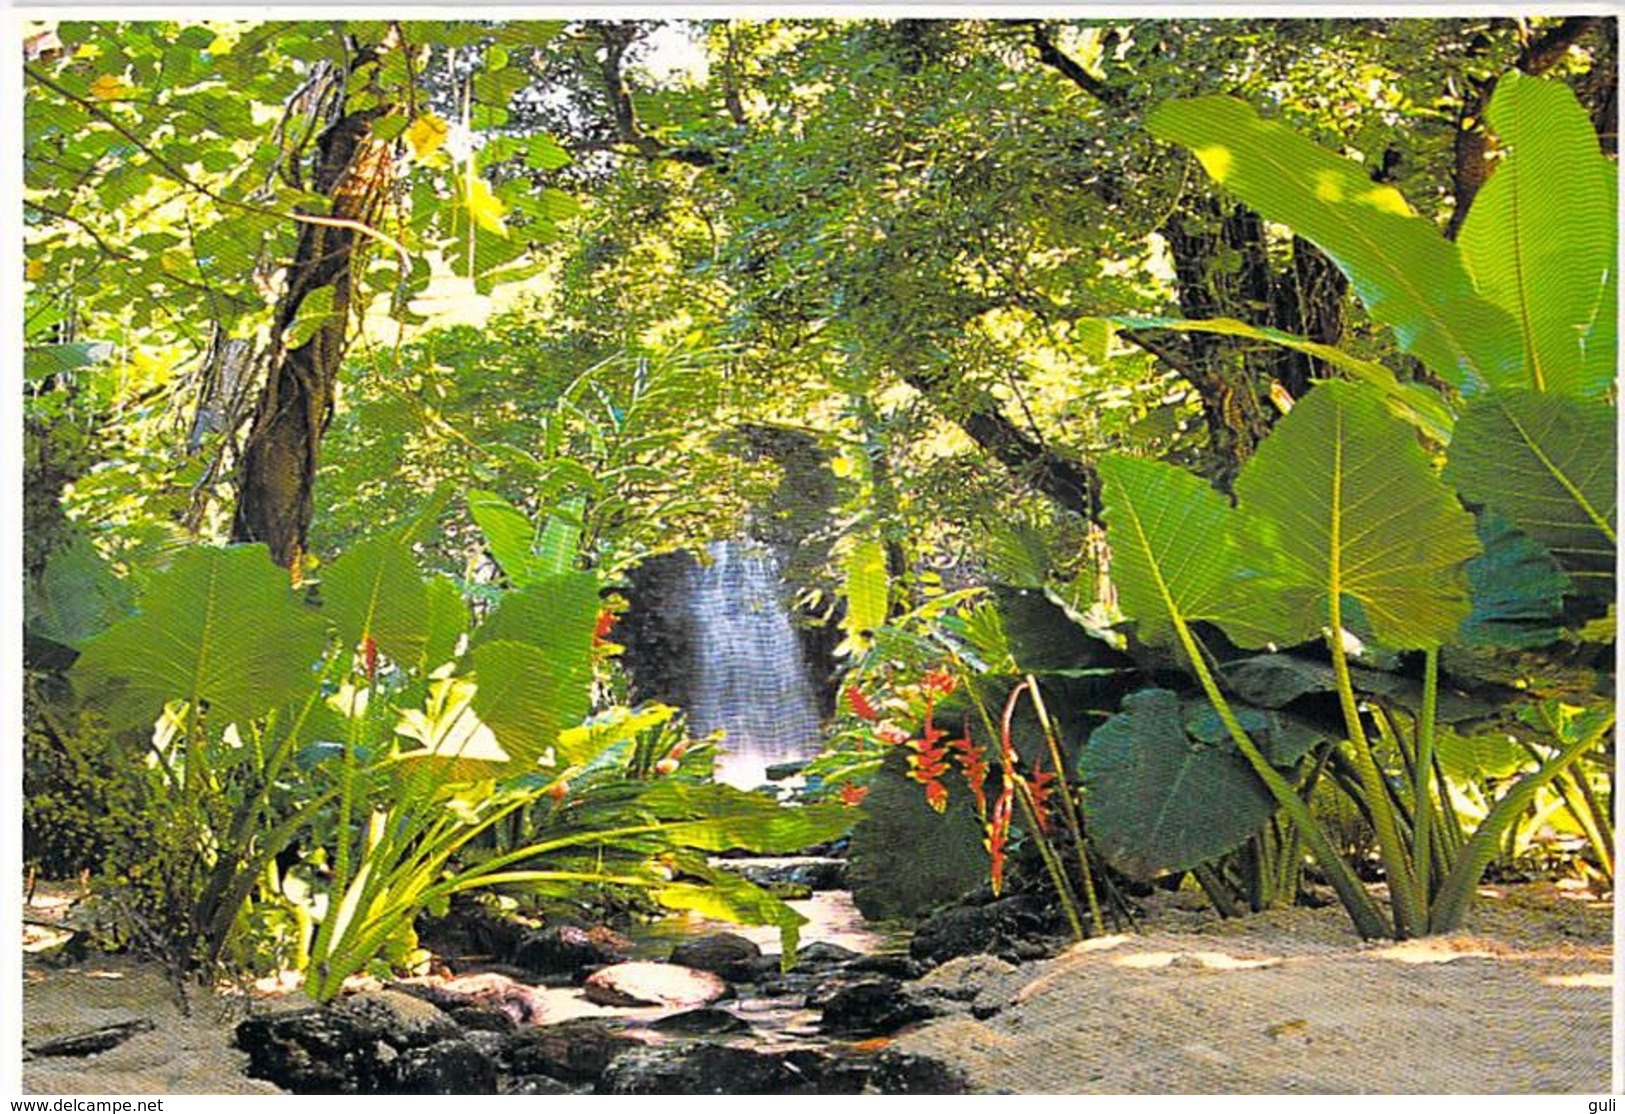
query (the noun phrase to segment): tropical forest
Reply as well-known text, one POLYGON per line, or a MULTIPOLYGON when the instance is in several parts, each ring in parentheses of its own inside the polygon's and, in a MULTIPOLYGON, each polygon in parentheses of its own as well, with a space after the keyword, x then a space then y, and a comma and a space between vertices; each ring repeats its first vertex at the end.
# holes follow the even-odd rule
POLYGON ((877 18, 860 13, 690 18, 239 19, 21 20, 21 257, 22 633, 20 1041, 7 1053, 7 1088, 33 1094, 451 1094, 1606 1093, 1612 1085, 1618 346, 1617 19, 1606 15, 1206 18, 1174 9, 1140 16, 877 18))

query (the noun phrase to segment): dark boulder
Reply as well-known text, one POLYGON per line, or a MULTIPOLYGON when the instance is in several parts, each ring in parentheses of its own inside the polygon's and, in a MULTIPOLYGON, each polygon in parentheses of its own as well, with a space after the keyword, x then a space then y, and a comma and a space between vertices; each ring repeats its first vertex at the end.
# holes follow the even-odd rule
POLYGON ((639 1048, 617 1057, 604 1072, 595 1091, 600 1094, 639 1095, 702 1094, 817 1094, 817 1080, 806 1072, 805 1060, 782 1053, 766 1053, 723 1045, 699 1044, 639 1048))
POLYGON ((679 943, 673 950, 670 957, 671 963, 717 974, 730 981, 752 981, 763 973, 763 953, 758 945, 744 937, 734 933, 718 932, 679 943))
POLYGON ((849 1036, 868 1037, 888 1035, 913 1022, 935 1016, 937 1012, 932 1005, 913 996, 901 982, 884 976, 873 976, 838 988, 821 1002, 822 1014, 821 1028, 826 1032, 849 1036))
POLYGON ((988 953, 1019 960, 1045 954, 1047 949, 1038 939, 1046 930, 1043 904, 1034 898, 1018 895, 979 906, 955 906, 930 917, 917 928, 910 944, 910 957, 932 966, 959 956, 988 953))
POLYGON ((577 1018, 557 1024, 521 1031, 510 1038, 507 1046, 506 1061, 513 1075, 544 1075, 570 1083, 587 1083, 596 1080, 616 1057, 630 1050, 643 1047, 642 1041, 625 1033, 620 1024, 599 1018, 577 1018))
POLYGON ((535 973, 578 976, 589 970, 619 962, 631 954, 632 949, 629 941, 604 926, 583 927, 576 925, 563 924, 534 931, 525 935, 514 952, 513 963, 535 973))
POLYGON ((445 1040, 425 1047, 408 1049, 395 1061, 396 1084, 391 1091, 400 1094, 497 1094, 497 1069, 492 1060, 466 1040, 445 1040))
POLYGON ((962 1095, 971 1093, 970 1083, 963 1070, 956 1066, 932 1057, 887 1049, 876 1058, 870 1077, 870 1085, 881 1094, 900 1095, 962 1095))
POLYGON ((751 1030, 750 1024, 735 1014, 723 1009, 704 1007, 666 1016, 650 1023, 647 1028, 663 1034, 698 1037, 747 1032, 751 1030))

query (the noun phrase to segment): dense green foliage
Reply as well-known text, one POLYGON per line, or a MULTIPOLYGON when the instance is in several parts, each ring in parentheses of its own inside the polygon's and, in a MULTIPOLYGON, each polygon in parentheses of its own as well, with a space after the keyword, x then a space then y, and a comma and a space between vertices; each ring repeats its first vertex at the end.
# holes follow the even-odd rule
POLYGON ((106 862, 99 885, 172 960, 299 966, 319 998, 368 965, 414 962, 413 919, 476 887, 546 902, 617 886, 662 905, 778 925, 792 947, 799 915, 708 861, 727 846, 793 851, 860 824, 856 847, 951 846, 950 887, 984 861, 997 892, 1011 861, 1052 889, 1075 933, 1103 930, 1099 883, 1190 870, 1221 909, 1290 900, 1316 877, 1332 885, 1366 936, 1453 928, 1484 871, 1555 824, 1587 842, 1580 869, 1610 878, 1617 364, 1612 20, 1496 19, 706 20, 687 22, 67 22, 31 26, 25 46, 27 854, 53 870, 106 862), (638 702, 610 633, 640 561, 742 535, 778 549, 835 708, 796 807, 709 783, 710 750, 669 706, 638 702), (71 807, 78 786, 113 808, 174 816, 147 869, 129 843, 71 807), (1361 882, 1373 869, 1390 883, 1391 912, 1361 882))

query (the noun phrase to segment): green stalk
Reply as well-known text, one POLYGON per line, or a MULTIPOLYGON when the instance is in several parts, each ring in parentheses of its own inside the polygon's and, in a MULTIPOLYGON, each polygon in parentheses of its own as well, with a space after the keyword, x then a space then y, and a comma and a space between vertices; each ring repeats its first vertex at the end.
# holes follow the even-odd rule
POLYGON ((1349 914, 1362 938, 1375 939, 1389 937, 1390 931, 1382 915, 1349 866, 1332 846, 1307 805, 1273 766, 1266 760, 1240 724, 1218 685, 1182 615, 1170 606, 1169 614, 1188 658, 1209 700, 1238 748, 1280 806, 1299 826, 1312 851, 1349 914))
POLYGON ((1431 823, 1434 813, 1431 786, 1437 710, 1437 692, 1439 676, 1439 654, 1437 646, 1426 650, 1421 712, 1417 730, 1416 757, 1413 774, 1414 841, 1413 860, 1418 890, 1425 903, 1430 899, 1431 823))
POLYGON ((1525 775, 1491 809, 1463 850, 1454 867, 1444 880, 1430 919, 1430 929, 1435 932, 1448 932, 1459 926, 1484 871, 1495 855, 1498 841, 1533 799, 1538 790, 1562 773, 1613 728, 1616 716, 1610 713, 1593 731, 1565 747, 1541 769, 1525 775))
POLYGON ((1389 885, 1396 937, 1402 939, 1425 934, 1427 929, 1426 898, 1418 896, 1415 878, 1407 858, 1385 782, 1378 767, 1360 717, 1342 638, 1341 594, 1333 590, 1329 596, 1330 625, 1328 640, 1341 705, 1352 750, 1353 765, 1368 805, 1389 885))
POLYGON ((1089 864, 1082 823, 1068 785, 1065 766, 1061 755, 1057 733, 1049 716, 1034 678, 1029 674, 1026 679, 1050 754, 1062 803, 1063 817, 1073 838, 1079 862, 1080 875, 1089 906, 1094 935, 1098 937, 1105 934, 1104 923, 1089 864))
POLYGON ((1569 775, 1574 781, 1585 804, 1586 817, 1582 817, 1576 812, 1577 818, 1587 827, 1588 837, 1593 840, 1593 848, 1597 854, 1606 876, 1611 882, 1614 876, 1613 831, 1606 810, 1602 809, 1585 774, 1571 771, 1569 775))

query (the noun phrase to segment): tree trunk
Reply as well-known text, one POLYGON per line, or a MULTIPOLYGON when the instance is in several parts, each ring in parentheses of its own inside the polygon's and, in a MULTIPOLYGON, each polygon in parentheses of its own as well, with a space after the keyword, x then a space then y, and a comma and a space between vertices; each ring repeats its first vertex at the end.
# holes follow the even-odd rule
POLYGON ((294 323, 307 299, 320 289, 331 289, 331 311, 306 341, 281 353, 264 386, 242 456, 232 539, 239 542, 265 542, 277 564, 295 570, 306 550, 320 443, 332 410, 336 381, 346 349, 359 235, 353 224, 372 225, 386 194, 392 168, 389 146, 370 137, 370 122, 384 110, 371 108, 338 117, 320 136, 313 179, 316 190, 332 198, 331 222, 301 221, 301 236, 273 322, 279 336, 294 323))

